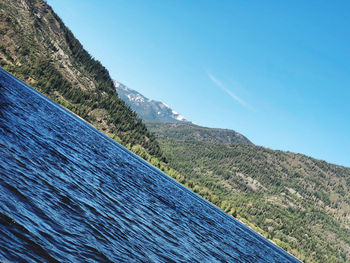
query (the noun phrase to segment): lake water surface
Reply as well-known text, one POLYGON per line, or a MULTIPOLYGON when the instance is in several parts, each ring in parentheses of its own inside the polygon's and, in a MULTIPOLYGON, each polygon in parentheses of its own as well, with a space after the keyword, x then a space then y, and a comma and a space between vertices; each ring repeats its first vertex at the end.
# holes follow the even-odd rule
POLYGON ((60 107, 4 71, 0 70, 0 262, 255 262, 300 262, 242 224, 199 197, 75 116, 60 107))

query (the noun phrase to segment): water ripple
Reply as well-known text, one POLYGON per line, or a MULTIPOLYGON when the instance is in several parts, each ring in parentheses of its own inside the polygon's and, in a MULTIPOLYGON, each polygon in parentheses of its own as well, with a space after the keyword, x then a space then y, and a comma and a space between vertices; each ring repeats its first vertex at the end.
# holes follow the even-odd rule
POLYGON ((0 69, 0 243, 0 262, 159 262, 298 262, 297 260, 246 227, 146 163, 107 137, 0 69))

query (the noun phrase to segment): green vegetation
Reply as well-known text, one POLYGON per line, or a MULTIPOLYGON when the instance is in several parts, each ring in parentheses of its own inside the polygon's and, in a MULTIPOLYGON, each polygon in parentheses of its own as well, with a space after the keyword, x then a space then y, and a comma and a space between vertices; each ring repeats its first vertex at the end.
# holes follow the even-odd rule
POLYGON ((145 126, 132 110, 119 98, 115 90, 113 82, 107 70, 102 66, 100 62, 92 58, 80 43, 46 3, 40 0, 30 1, 12 1, 8 0, 0 2, 0 30, 2 34, 0 40, 0 66, 32 86, 47 96, 83 118, 102 131, 130 148, 138 144, 147 153, 161 160, 165 160, 154 136, 150 134, 145 126))
POLYGON ((147 127, 149 127, 156 136, 162 138, 180 138, 183 140, 191 140, 195 138, 196 140, 209 142, 232 143, 237 143, 252 144, 246 137, 241 134, 229 129, 208 128, 199 126, 194 124, 183 122, 170 123, 166 123, 146 122, 147 127))
POLYGON ((349 250, 350 246, 350 169, 334 165, 298 154, 271 150, 249 144, 233 144, 208 141, 203 137, 196 136, 191 138, 185 133, 181 133, 182 127, 165 124, 147 124, 152 132, 153 127, 170 166, 183 175, 182 183, 226 212, 242 221, 303 261, 308 262, 349 262, 350 258, 349 250))

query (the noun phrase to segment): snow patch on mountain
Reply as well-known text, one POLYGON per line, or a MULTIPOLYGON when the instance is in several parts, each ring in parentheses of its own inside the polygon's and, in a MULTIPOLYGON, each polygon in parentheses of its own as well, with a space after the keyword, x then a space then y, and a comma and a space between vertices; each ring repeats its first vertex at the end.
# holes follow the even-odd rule
POLYGON ((137 113, 139 117, 145 121, 160 122, 170 122, 168 123, 177 122, 183 122, 192 123, 177 112, 173 110, 170 106, 163 102, 156 101, 147 98, 138 92, 129 88, 121 83, 115 80, 115 87, 117 92, 121 99, 122 99, 137 113))

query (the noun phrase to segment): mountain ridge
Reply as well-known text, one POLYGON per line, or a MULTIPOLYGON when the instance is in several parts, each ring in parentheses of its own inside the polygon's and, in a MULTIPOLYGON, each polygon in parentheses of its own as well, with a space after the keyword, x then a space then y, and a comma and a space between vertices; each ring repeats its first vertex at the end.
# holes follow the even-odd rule
POLYGON ((180 122, 172 123, 165 123, 145 122, 146 126, 152 131, 155 136, 159 138, 178 139, 184 141, 190 141, 194 140, 201 141, 213 142, 224 143, 235 143, 252 144, 251 141, 241 134, 233 130, 228 129, 214 128, 210 128, 197 125, 190 123, 184 123, 180 122))

